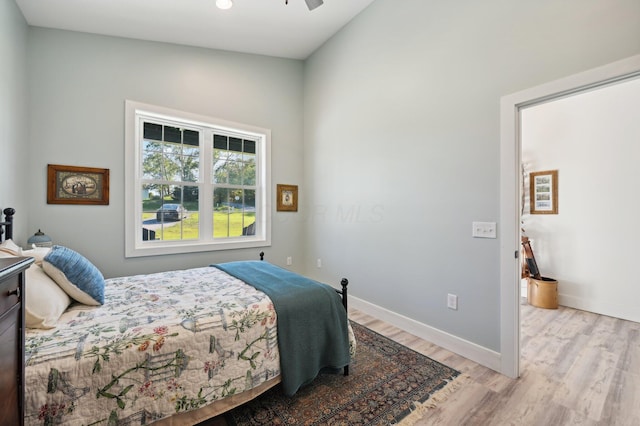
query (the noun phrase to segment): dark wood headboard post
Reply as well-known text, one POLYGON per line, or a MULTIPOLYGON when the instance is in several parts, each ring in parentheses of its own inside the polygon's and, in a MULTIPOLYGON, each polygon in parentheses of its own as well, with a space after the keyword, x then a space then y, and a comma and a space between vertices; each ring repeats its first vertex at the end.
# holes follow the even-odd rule
POLYGON ((11 208, 4 208, 3 212, 5 216, 5 221, 0 223, 0 241, 13 238, 13 217, 15 213, 15 209, 11 208), (6 235, 2 238, 3 231, 6 235))
POLYGON ((264 253, 262 250, 259 254, 261 262, 262 261, 264 260, 264 253))

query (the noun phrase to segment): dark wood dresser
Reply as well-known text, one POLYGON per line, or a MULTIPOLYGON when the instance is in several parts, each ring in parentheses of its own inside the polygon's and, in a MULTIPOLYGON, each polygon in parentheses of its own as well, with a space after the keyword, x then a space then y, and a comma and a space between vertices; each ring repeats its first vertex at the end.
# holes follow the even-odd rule
POLYGON ((23 408, 24 394, 24 338, 25 320, 23 306, 23 301, 25 281, 25 271, 35 259, 29 257, 20 257, 16 258, 0 258, 0 419, 2 424, 23 426, 24 422, 23 408))

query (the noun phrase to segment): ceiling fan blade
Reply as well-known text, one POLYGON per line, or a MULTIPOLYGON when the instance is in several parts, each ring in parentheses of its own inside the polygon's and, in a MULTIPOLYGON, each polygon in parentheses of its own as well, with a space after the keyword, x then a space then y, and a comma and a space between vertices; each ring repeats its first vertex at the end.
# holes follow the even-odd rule
POLYGON ((306 3, 310 11, 315 9, 323 4, 323 0, 305 0, 306 3))

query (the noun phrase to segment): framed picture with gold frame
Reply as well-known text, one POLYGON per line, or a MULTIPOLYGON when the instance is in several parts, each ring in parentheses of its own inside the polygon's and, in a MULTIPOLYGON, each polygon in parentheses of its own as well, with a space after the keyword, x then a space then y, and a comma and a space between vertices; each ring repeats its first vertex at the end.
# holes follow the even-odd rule
POLYGON ((530 196, 530 214, 558 214, 558 170, 531 172, 529 176, 530 196))
POLYGON ((109 169, 59 165, 49 164, 47 172, 47 204, 56 204, 109 205, 109 169))
POLYGON ((277 184, 277 211, 289 211, 298 212, 298 185, 291 185, 277 184))

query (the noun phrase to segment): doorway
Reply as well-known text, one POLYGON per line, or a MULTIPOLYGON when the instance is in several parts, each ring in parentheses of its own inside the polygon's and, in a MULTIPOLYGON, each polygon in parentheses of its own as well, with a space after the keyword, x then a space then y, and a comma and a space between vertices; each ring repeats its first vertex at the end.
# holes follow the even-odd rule
POLYGON ((563 98, 640 76, 640 55, 507 96, 501 98, 501 165, 500 188, 500 218, 499 230, 501 237, 500 255, 501 307, 501 373, 514 378, 520 375, 520 267, 520 219, 522 175, 520 166, 521 160, 521 121, 522 111, 526 108, 563 98))
MULTIPOLYGON (((640 122, 637 117, 640 110, 640 78, 629 78, 615 83, 522 109, 520 116, 523 193, 528 197, 522 199, 521 222, 526 235, 530 239, 541 274, 560 280, 560 304, 571 308, 640 323, 640 315, 636 302, 640 297, 640 289, 636 284, 637 268, 635 256, 622 255, 635 252, 640 234, 637 227, 637 214, 640 204, 635 196, 640 185, 640 175, 637 171, 637 160, 640 156, 640 122), (547 177, 543 171, 555 171, 554 183, 562 182, 552 198, 547 191, 534 195, 535 200, 529 200, 529 174, 547 177), (554 208, 558 208, 558 200, 562 206, 556 214, 548 214, 551 209, 536 212, 534 208, 552 203, 554 208), (529 214, 532 204, 536 214, 529 214)), ((539 189, 551 189, 550 185, 539 185, 539 189)))

